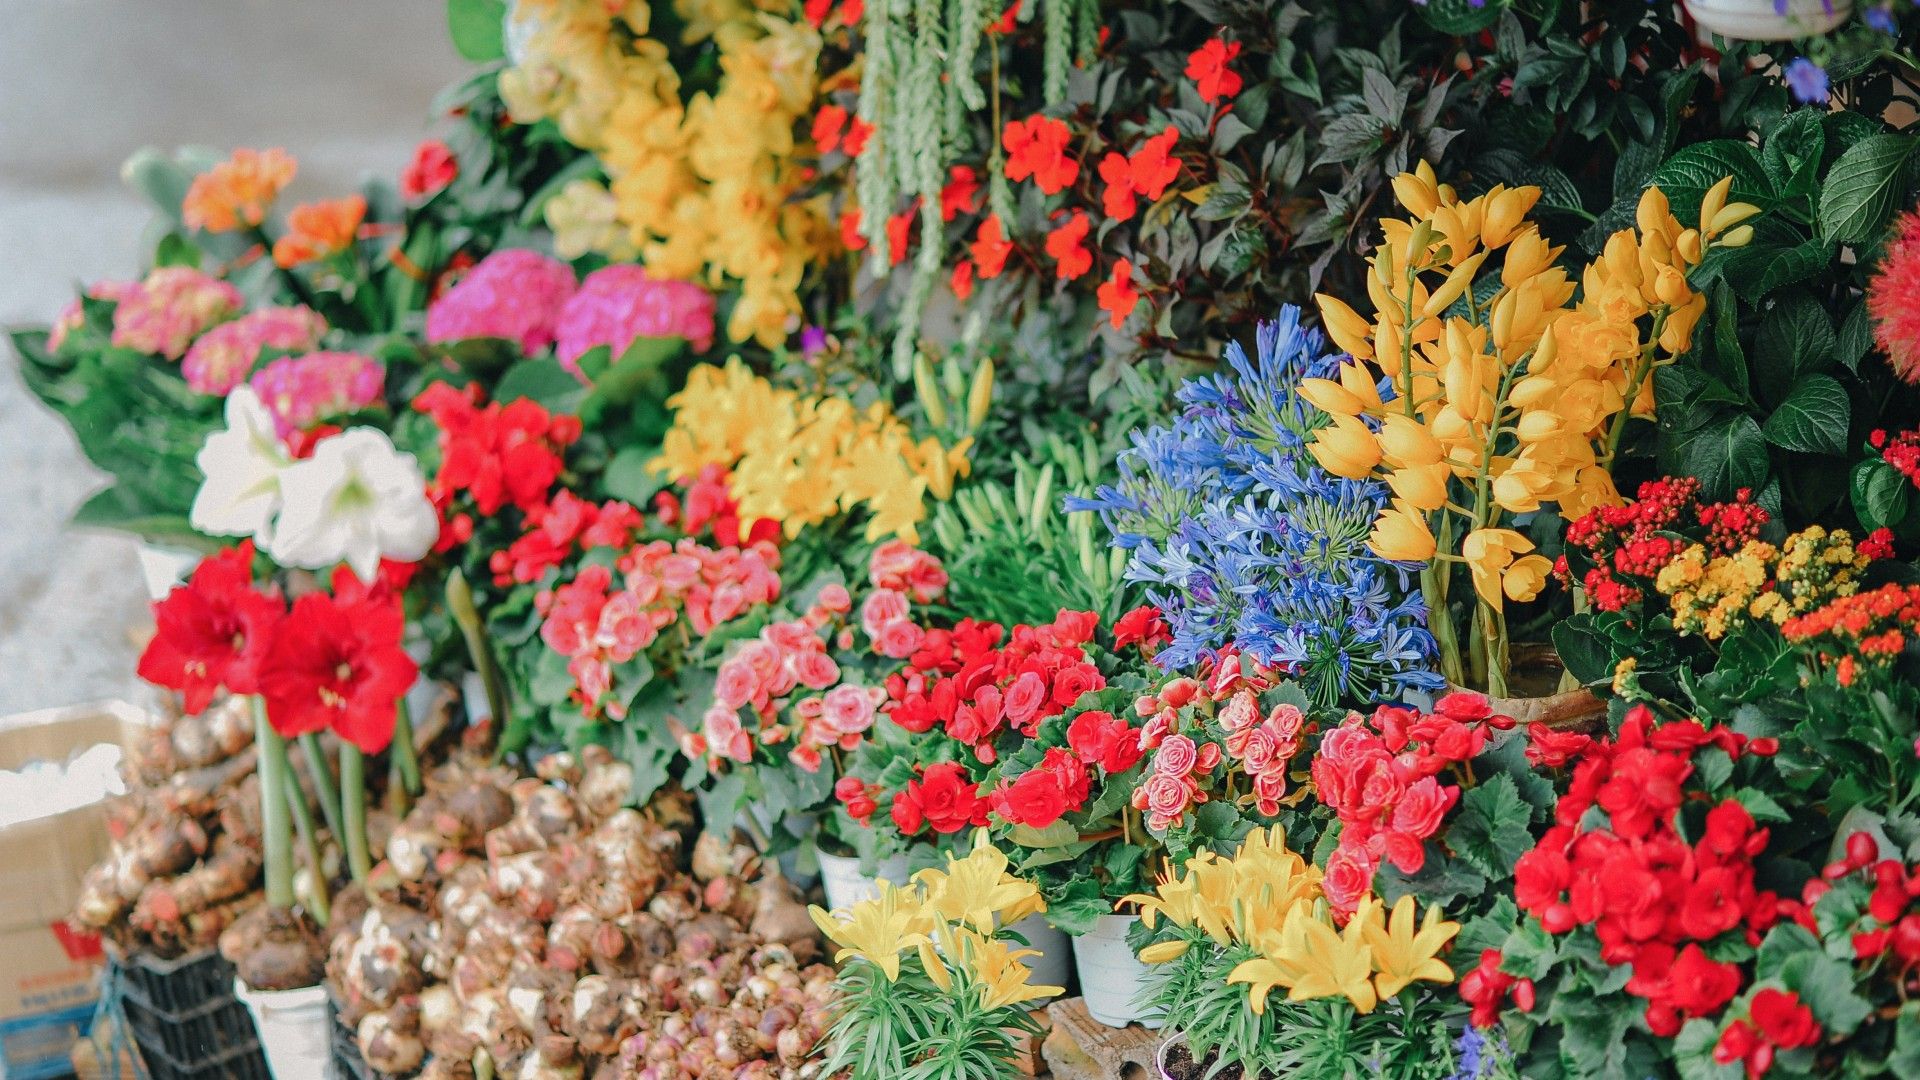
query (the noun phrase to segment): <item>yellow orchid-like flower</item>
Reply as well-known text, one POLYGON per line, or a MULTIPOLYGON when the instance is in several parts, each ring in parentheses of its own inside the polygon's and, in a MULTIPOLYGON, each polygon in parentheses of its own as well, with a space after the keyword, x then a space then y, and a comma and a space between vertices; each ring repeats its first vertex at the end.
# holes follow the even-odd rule
POLYGON ((1430 906, 1416 929, 1415 900, 1408 894, 1396 902, 1389 916, 1381 918, 1379 902, 1371 900, 1364 919, 1357 913, 1354 921, 1362 923, 1362 933, 1370 947, 1375 971, 1374 982, 1380 998, 1391 998, 1414 981, 1449 983, 1455 978, 1452 969, 1436 956, 1459 932, 1460 924, 1442 920, 1439 906, 1430 906))
POLYGON ((1481 528, 1468 534, 1461 544, 1461 557, 1468 563, 1476 591, 1483 601, 1497 611, 1503 608, 1502 576, 1517 555, 1533 551, 1534 545, 1525 536, 1511 529, 1481 528))
POLYGON ((1436 551, 1436 541, 1423 515, 1405 500, 1396 498, 1392 507, 1382 513, 1376 518, 1369 540, 1369 548, 1382 558, 1392 561, 1422 562, 1433 558, 1436 551))
POLYGON ((899 888, 881 881, 878 895, 856 904, 844 918, 817 906, 808 907, 810 917, 828 939, 841 947, 834 958, 838 963, 855 956, 879 968, 889 982, 899 979, 901 952, 923 946, 928 940, 926 934, 914 929, 922 918, 921 898, 917 890, 899 888))

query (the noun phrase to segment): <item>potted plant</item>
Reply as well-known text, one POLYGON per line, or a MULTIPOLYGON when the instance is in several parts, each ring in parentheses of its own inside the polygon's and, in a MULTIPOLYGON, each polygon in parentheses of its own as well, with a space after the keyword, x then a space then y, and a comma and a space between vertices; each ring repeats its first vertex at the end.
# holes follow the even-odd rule
POLYGON ((1853 10, 1853 0, 1685 0, 1685 11, 1701 29, 1726 38, 1756 41, 1783 41, 1826 34, 1847 21, 1853 10))

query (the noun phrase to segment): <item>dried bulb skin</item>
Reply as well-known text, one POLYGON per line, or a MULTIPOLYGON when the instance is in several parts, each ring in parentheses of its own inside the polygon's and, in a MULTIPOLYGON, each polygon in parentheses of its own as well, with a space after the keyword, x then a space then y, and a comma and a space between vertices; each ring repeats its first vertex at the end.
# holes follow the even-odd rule
POLYGON ((258 990, 283 990, 310 987, 320 982, 324 973, 324 953, 316 929, 297 913, 263 905, 247 913, 220 935, 220 952, 233 964, 240 979, 248 986, 258 990))
POLYGON ((367 1065, 381 1073, 392 1074, 410 1073, 420 1066, 425 1056, 425 1047, 419 1036, 417 1007, 407 1004, 399 1004, 388 1010, 372 1013, 362 1019, 356 1028, 356 1041, 367 1065))

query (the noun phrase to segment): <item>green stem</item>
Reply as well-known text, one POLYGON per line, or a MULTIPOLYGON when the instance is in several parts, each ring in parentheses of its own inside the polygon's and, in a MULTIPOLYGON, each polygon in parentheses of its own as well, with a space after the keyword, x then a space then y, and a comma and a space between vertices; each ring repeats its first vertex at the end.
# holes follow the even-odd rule
POLYGON ((506 691, 492 653, 487 632, 474 604, 471 590, 462 572, 456 568, 450 572, 446 586, 446 598, 449 609, 459 626, 474 665, 482 680, 496 735, 503 730, 508 718, 506 707, 506 691))
POLYGON ((396 721, 392 746, 389 752, 393 763, 397 768, 409 795, 418 795, 422 788, 421 770, 417 753, 410 706, 404 695, 396 701, 396 721))
POLYGON ((1509 697, 1507 678, 1507 635, 1504 612, 1481 600, 1482 611, 1479 623, 1483 634, 1486 659, 1486 683, 1488 695, 1496 697, 1509 697))
POLYGON ((1613 418, 1607 437, 1606 448, 1600 464, 1610 472, 1641 389, 1653 366, 1653 355, 1673 308, 1663 305, 1655 314, 1648 342, 1643 346, 1631 376, 1622 408, 1613 418))
POLYGON ((366 797, 364 775, 365 771, 364 756, 360 749, 350 743, 343 743, 340 756, 343 825, 344 829, 342 841, 347 854, 350 873, 355 881, 365 883, 370 873, 371 867, 366 830, 366 797))
POLYGON ((1456 687, 1468 686, 1458 640, 1440 579, 1450 570, 1445 564, 1435 560, 1423 568, 1420 575, 1422 593, 1426 604, 1429 630, 1435 641, 1440 660, 1442 676, 1456 687))
POLYGON ((316 733, 309 732, 298 737, 303 756, 314 784, 316 796, 328 829, 336 837, 342 836, 342 824, 339 807, 339 796, 335 786, 332 767, 316 733))
MULTIPOLYGON (((316 923, 323 927, 329 922, 330 900, 326 873, 312 815, 300 786, 290 781, 285 787, 285 801, 310 872, 311 889, 307 898, 309 912, 316 923)), ((288 761, 289 776, 291 767, 288 761)))
POLYGON ((268 721, 264 699, 255 696, 253 700, 257 763, 261 800, 262 838, 266 902, 271 907, 284 910, 293 907, 291 827, 287 803, 282 793, 288 782, 284 742, 268 721))

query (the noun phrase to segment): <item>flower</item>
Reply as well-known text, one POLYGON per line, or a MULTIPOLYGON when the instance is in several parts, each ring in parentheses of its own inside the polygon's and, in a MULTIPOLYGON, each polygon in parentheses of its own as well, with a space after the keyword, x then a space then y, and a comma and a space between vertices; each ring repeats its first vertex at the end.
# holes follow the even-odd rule
POLYGON ((1069 751, 1055 747, 1049 749, 1041 763, 1010 781, 1004 781, 991 795, 992 808, 1004 820, 1011 824, 1045 830, 1065 814, 1081 809, 1087 800, 1090 787, 1085 765, 1069 751))
POLYGON ((230 284, 188 267, 176 266, 153 270, 139 284, 124 292, 114 310, 111 342, 113 346, 179 360, 196 337, 240 310, 245 303, 240 292, 230 284))
POLYGON ((281 478, 290 461, 275 431, 275 419, 251 388, 242 386, 228 395, 224 407, 225 429, 209 435, 195 459, 204 477, 189 513, 190 524, 201 533, 214 536, 250 536, 263 545, 271 543, 273 519, 281 504, 281 478))
POLYGON ((900 953, 916 948, 927 941, 925 934, 911 929, 921 920, 921 901, 916 889, 904 889, 882 880, 878 885, 878 895, 854 905, 846 917, 838 916, 817 906, 808 909, 812 919, 826 937, 841 948, 834 957, 838 964, 855 957, 878 968, 890 982, 899 979, 900 953))
POLYGON ((305 306, 262 308, 213 327, 192 344, 182 360, 182 373, 189 386, 200 393, 224 396, 244 381, 263 351, 268 348, 290 352, 303 352, 316 347, 329 328, 324 318, 305 306))
POLYGON ((572 269, 561 262, 531 250, 515 248, 492 252, 428 307, 426 322, 427 341, 436 343, 474 338, 503 338, 518 343, 525 354, 534 355, 554 341, 562 309, 577 287, 572 269))
POLYGON ((948 183, 943 187, 940 198, 942 220, 950 222, 961 213, 971 213, 979 209, 982 185, 974 169, 966 165, 955 165, 950 168, 948 183))
POLYGON ((1360 918, 1377 972, 1375 981, 1379 997, 1392 998, 1413 981, 1453 982, 1454 972, 1436 956, 1459 932, 1460 924, 1443 920, 1438 906, 1429 906, 1416 932, 1415 900, 1411 895, 1402 895, 1383 922, 1376 922, 1377 906, 1371 910, 1372 917, 1360 918))
POLYGON ((577 360, 589 350, 605 344, 616 362, 638 338, 680 338, 690 342, 695 351, 704 352, 713 344, 715 300, 709 291, 688 282, 660 280, 650 275, 644 267, 633 265, 609 265, 589 275, 562 308, 556 330, 556 355, 564 366, 577 373, 577 360))
POLYGON ((259 227, 265 220, 268 210, 281 191, 293 180, 297 167, 294 159, 278 148, 259 151, 244 148, 235 150, 229 158, 194 178, 182 203, 182 220, 188 228, 220 233, 259 227))
POLYGON ((1782 79, 1798 102, 1811 105, 1825 105, 1830 94, 1829 77, 1825 69, 1808 57, 1800 56, 1789 62, 1783 72, 1782 79))
MULTIPOLYGON (((1461 557, 1468 563, 1476 591, 1483 601, 1496 610, 1501 609, 1505 593, 1504 578, 1517 555, 1532 551, 1534 546, 1525 536, 1511 529, 1481 528, 1468 533, 1461 545, 1461 557)), ((1533 581, 1535 592, 1545 573, 1545 566, 1523 570, 1522 586, 1533 581)))
POLYGON ((1003 226, 997 214, 990 214, 979 225, 976 236, 969 249, 980 278, 985 279, 996 277, 1003 271, 1006 260, 1015 246, 1005 238, 1003 226))
POLYGON ((194 715, 204 710, 218 690, 245 695, 259 692, 259 667, 283 612, 280 602, 255 590, 252 577, 253 544, 249 541, 202 560, 185 583, 154 604, 155 632, 139 659, 137 671, 141 679, 183 693, 185 711, 194 715))
POLYGON ((316 201, 295 207, 287 216, 287 232, 274 242, 272 254, 275 264, 285 269, 324 259, 349 250, 355 241, 367 209, 365 197, 354 195, 337 199, 316 201))
POLYGON ((1230 68, 1230 63, 1239 56, 1243 46, 1238 41, 1228 42, 1215 37, 1189 55, 1185 73, 1188 78, 1194 80, 1202 100, 1209 104, 1224 98, 1230 99, 1239 93, 1243 85, 1241 76, 1230 68))
POLYGON ((446 142, 436 139, 428 139, 420 142, 400 175, 400 192, 410 200, 422 200, 444 189, 456 179, 459 173, 459 164, 446 142))
POLYGON ((1083 246, 1091 224, 1086 212, 1076 209, 1068 216, 1067 220, 1049 233, 1044 245, 1047 255, 1057 261, 1056 274, 1060 280, 1073 280, 1085 275, 1093 266, 1093 255, 1083 246))
POLYGON ((890 813, 895 825, 906 835, 916 835, 923 825, 940 834, 953 834, 969 827, 987 824, 988 802, 978 796, 977 785, 967 780, 964 769, 956 763, 943 762, 927 766, 895 796, 890 813))
MULTIPOLYGON (((618 201, 604 185, 592 179, 581 178, 568 181, 545 205, 541 214, 552 233, 554 253, 562 259, 574 260, 596 252, 613 261, 631 261, 639 253, 628 231, 619 219, 618 201)), ((569 273, 566 288, 571 290, 573 284, 569 273)))
POLYGON ((283 439, 297 432, 306 431, 322 420, 352 414, 382 401, 386 370, 377 360, 361 354, 348 352, 315 352, 300 356, 286 356, 272 362, 254 374, 248 383, 273 415, 276 433, 283 439))
POLYGON ((355 428, 321 440, 309 458, 292 463, 280 475, 281 509, 268 546, 270 555, 284 566, 319 570, 345 561, 363 581, 371 581, 382 558, 411 563, 427 555, 439 534, 439 519, 425 493, 425 483, 413 455, 397 451, 384 433, 373 428, 355 428))
POLYGON ((1109 280, 1098 287, 1096 295, 1099 306, 1110 314, 1112 327, 1117 330, 1121 328, 1140 300, 1140 293, 1130 284, 1134 268, 1129 260, 1120 260, 1115 263, 1109 280))
POLYGON ((1889 239, 1867 287, 1867 306, 1874 323, 1875 338, 1897 375, 1908 383, 1920 383, 1920 214, 1909 213, 1901 216, 1889 232, 1889 239))
MULTIPOLYGON (((294 604, 261 665, 260 686, 270 724, 283 736, 289 737, 331 729, 344 740, 370 754, 385 749, 393 737, 398 701, 414 684, 419 670, 400 643, 405 623, 397 598, 364 597, 353 603, 319 592, 302 595, 294 604)), ((371 572, 361 578, 372 581, 371 572)))
POLYGON ((1057 194, 1073 184, 1079 174, 1079 163, 1067 153, 1072 133, 1063 120, 1037 115, 1022 120, 1006 122, 1003 133, 1003 142, 1007 155, 1006 176, 1016 182, 1031 177, 1044 195, 1057 194))

